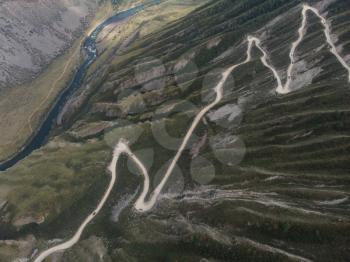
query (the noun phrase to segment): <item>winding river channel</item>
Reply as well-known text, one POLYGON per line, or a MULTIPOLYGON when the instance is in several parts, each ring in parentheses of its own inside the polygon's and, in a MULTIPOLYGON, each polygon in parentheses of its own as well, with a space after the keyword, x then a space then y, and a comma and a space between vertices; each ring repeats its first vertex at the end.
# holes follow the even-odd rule
POLYGON ((85 75, 89 67, 96 59, 98 55, 96 44, 96 40, 99 34, 106 26, 126 19, 134 15, 141 10, 150 5, 159 4, 160 0, 150 0, 145 4, 141 4, 127 10, 120 12, 113 16, 107 19, 96 27, 93 31, 82 43, 81 50, 84 54, 83 60, 76 71, 69 85, 63 90, 54 103, 40 126, 26 145, 22 149, 9 159, 0 164, 0 171, 4 171, 13 166, 37 149, 44 145, 47 140, 57 118, 61 110, 67 101, 79 88, 82 84, 85 75))

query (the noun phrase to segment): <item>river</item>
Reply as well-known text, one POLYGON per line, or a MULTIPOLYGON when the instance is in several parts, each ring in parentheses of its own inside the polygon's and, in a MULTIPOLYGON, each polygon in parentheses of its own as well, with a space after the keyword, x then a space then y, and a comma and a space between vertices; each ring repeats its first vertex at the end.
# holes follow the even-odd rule
POLYGON ((84 54, 84 58, 83 60, 77 69, 70 83, 61 93, 51 107, 46 117, 26 145, 13 156, 0 164, 0 171, 4 171, 18 163, 18 162, 31 154, 35 150, 43 146, 46 142, 54 126, 54 123, 63 107, 68 100, 81 86, 87 71, 91 64, 95 61, 98 56, 98 51, 96 45, 96 40, 100 32, 107 26, 130 17, 146 7, 150 5, 159 4, 161 0, 151 0, 144 4, 140 4, 127 10, 120 12, 109 18, 97 26, 94 30, 83 42, 81 50, 84 54))

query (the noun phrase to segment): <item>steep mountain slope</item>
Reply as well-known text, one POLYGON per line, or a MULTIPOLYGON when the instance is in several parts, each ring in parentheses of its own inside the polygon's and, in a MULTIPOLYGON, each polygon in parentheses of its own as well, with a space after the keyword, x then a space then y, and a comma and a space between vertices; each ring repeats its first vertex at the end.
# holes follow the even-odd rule
MULTIPOLYGON (((350 183, 349 88, 348 72, 330 51, 321 21, 313 12, 307 12, 305 35, 297 47, 289 94, 276 94, 277 83, 274 75, 261 60, 263 52, 253 45, 251 61, 235 69, 225 83, 223 99, 200 123, 156 204, 150 212, 138 212, 133 206, 141 191, 143 178, 128 158, 124 157, 117 167, 117 183, 104 208, 87 228, 78 244, 64 253, 54 255, 58 261, 96 261, 99 257, 106 261, 346 261, 350 255, 349 244, 350 217, 349 212, 350 183)), ((223 70, 245 60, 249 35, 259 38, 261 47, 268 55, 266 62, 276 68, 282 82, 286 83, 292 43, 298 39, 298 30, 302 22, 302 3, 298 1, 280 0, 252 0, 240 1, 221 0, 211 1, 184 18, 166 25, 160 30, 137 39, 132 45, 110 55, 104 62, 104 69, 98 68, 86 82, 85 86, 73 99, 80 97, 80 107, 68 111, 61 124, 59 134, 46 145, 0 177, 2 192, 15 185, 17 190, 3 193, 2 222, 4 238, 19 238, 32 233, 36 238, 26 242, 33 250, 38 247, 42 250, 55 244, 46 240, 57 238, 68 239, 88 214, 94 210, 110 178, 106 169, 112 157, 113 146, 121 139, 128 139, 131 149, 149 169, 151 189, 156 188, 188 129, 195 114, 215 99, 214 88, 222 78, 223 70), (11 224, 21 230, 12 231, 11 224)), ((350 4, 340 0, 328 1, 308 1, 331 25, 332 39, 339 53, 349 66, 350 4)))

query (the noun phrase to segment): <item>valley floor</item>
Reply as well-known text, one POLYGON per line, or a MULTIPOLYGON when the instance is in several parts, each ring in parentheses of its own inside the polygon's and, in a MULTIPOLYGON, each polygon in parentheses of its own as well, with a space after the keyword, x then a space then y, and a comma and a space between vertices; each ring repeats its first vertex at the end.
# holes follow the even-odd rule
POLYGON ((81 60, 81 55, 80 50, 82 41, 89 32, 99 24, 115 12, 109 1, 99 9, 82 36, 77 39, 71 47, 58 57, 35 79, 30 83, 19 86, 15 86, 9 89, 2 90, 0 97, 0 162, 4 161, 17 153, 25 144, 35 132, 58 95, 69 83, 75 71, 81 60))

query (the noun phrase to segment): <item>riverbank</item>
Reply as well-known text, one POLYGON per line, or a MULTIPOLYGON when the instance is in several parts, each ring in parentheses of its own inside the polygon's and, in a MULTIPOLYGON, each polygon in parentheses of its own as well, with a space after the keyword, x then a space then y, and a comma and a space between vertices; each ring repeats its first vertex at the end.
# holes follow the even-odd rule
POLYGON ((74 71, 74 76, 67 86, 57 97, 51 107, 45 115, 46 116, 35 133, 32 125, 32 121, 42 106, 51 96, 54 89, 66 72, 74 57, 68 60, 61 74, 55 80, 48 94, 38 107, 28 118, 28 125, 33 136, 27 144, 15 155, 10 159, 0 165, 0 170, 5 170, 11 167, 24 158, 29 155, 35 150, 41 147, 45 143, 53 128, 53 126, 59 116, 62 107, 64 107, 67 102, 83 84, 86 72, 90 66, 98 57, 98 51, 96 47, 96 39, 100 33, 104 31, 106 27, 116 22, 121 23, 145 7, 141 4, 125 11, 117 12, 114 16, 114 14, 96 26, 96 27, 86 38, 82 40, 80 49, 78 50, 84 57, 81 61, 78 68, 74 71))
POLYGON ((81 61, 80 47, 83 40, 89 32, 104 20, 116 12, 109 1, 102 6, 83 33, 82 36, 75 40, 71 47, 53 61, 41 75, 30 83, 20 86, 12 88, 3 92, 0 97, 0 133, 2 134, 0 138, 0 160, 8 159, 17 154, 31 139, 47 114, 48 109, 56 98, 68 84, 77 67, 81 61))

